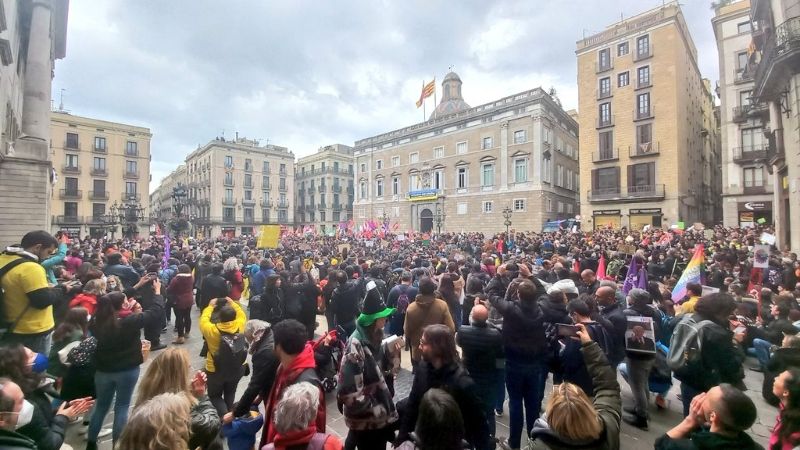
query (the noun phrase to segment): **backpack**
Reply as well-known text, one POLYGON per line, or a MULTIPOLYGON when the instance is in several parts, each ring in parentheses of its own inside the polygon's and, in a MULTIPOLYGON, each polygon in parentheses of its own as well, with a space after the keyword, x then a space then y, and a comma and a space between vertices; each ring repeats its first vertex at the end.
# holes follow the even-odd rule
MULTIPOLYGON (((307 450, 323 450, 327 439, 329 435, 322 433, 315 433, 311 440, 309 442, 306 447, 307 450)), ((270 443, 263 447, 266 450, 275 450, 275 446, 274 443, 270 443)))
POLYGON ((695 375, 702 374, 704 370, 702 363, 702 329, 714 323, 709 320, 705 320, 697 322, 692 314, 685 317, 677 323, 670 341, 669 352, 667 359, 667 363, 669 367, 674 373, 676 378, 682 381, 685 379, 692 379, 695 375))
POLYGON ((408 307, 410 305, 410 301, 407 293, 409 288, 406 288, 401 290, 397 300, 396 311, 401 314, 405 314, 408 307))
MULTIPOLYGON (((7 317, 5 309, 6 305, 4 295, 4 291, 0 283, 0 338, 4 337, 8 334, 12 333, 14 329, 30 307, 30 303, 28 303, 20 315, 15 320, 7 320, 6 317, 7 317)), ((20 256, 18 259, 11 261, 1 268, 0 269, 0 279, 16 267, 26 262, 35 263, 35 262, 20 256)))
POLYGON ((248 346, 242 333, 227 333, 220 330, 217 325, 217 328, 220 333, 220 340, 218 349, 216 354, 212 356, 217 372, 224 370, 231 370, 242 367, 246 360, 248 352, 248 346))

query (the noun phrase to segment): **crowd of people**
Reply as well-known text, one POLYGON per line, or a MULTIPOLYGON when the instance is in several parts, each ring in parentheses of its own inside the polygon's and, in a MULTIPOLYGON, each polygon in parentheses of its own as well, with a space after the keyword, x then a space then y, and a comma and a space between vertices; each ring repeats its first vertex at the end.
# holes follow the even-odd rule
POLYGON ((770 228, 698 228, 687 230, 564 230, 552 233, 444 233, 436 235, 328 236, 285 234, 276 249, 258 249, 254 237, 206 239, 152 237, 111 241, 31 231, 0 255, 0 449, 63 449, 66 427, 80 427, 88 450, 109 434, 116 449, 344 449, 463 449, 519 448, 534 440, 552 448, 618 449, 622 424, 647 430, 651 410, 667 408, 666 394, 678 380, 684 420, 652 443, 657 448, 761 448, 748 431, 756 420, 755 394, 778 408, 768 448, 791 449, 800 446, 800 268, 797 255, 771 246, 767 255, 754 255, 770 228), (334 396, 349 431, 343 439, 326 429, 326 396, 334 396), (414 381, 406 398, 397 398, 394 385, 404 357, 410 359, 414 381), (203 366, 194 371, 186 344, 192 335, 203 338, 203 366), (749 368, 764 374, 762 393, 745 392, 744 371, 749 368), (698 248, 703 252, 700 279, 680 280, 698 248), (509 414, 509 436, 499 436, 494 421, 509 414), (618 373, 630 387, 631 403, 623 406, 618 373), (175 341, 163 340, 168 327, 174 328, 175 341), (113 406, 113 425, 103 428, 113 406), (555 387, 545 394, 548 379, 555 387))

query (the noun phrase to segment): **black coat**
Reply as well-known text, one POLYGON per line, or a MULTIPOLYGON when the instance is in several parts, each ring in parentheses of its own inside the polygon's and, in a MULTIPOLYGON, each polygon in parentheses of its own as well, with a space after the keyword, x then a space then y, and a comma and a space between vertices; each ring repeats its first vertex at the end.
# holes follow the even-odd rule
POLYGON ((624 360, 625 353, 625 335, 627 328, 627 320, 620 305, 615 302, 609 306, 601 307, 601 315, 612 324, 613 328, 611 335, 614 347, 609 356, 610 363, 615 367, 624 360))
POLYGON ((0 448, 7 450, 36 450, 37 448, 36 443, 26 436, 14 431, 9 431, 4 429, 0 429, 0 448))
POLYGON ((454 399, 462 412, 466 439, 477 450, 489 449, 489 432, 487 418, 484 411, 483 403, 478 394, 476 384, 464 368, 455 363, 436 369, 429 363, 422 362, 417 367, 411 390, 409 394, 405 411, 403 415, 397 441, 407 440, 409 433, 414 430, 422 397, 430 388, 440 388, 449 393, 454 399))
MULTIPOLYGON (((525 364, 530 364, 542 359, 547 353, 547 343, 545 337, 545 320, 541 307, 535 302, 524 303, 520 301, 513 301, 509 295, 502 297, 495 295, 488 295, 492 306, 498 310, 503 317, 503 327, 502 331, 505 355, 508 361, 525 364)), ((493 281, 501 278, 495 277, 493 281)))
POLYGON ((163 307, 164 303, 161 295, 156 295, 151 305, 141 313, 135 313, 124 318, 118 319, 118 327, 114 330, 99 330, 93 320, 90 324, 89 329, 97 340, 97 346, 94 356, 96 370, 102 372, 118 372, 132 369, 142 364, 143 360, 141 338, 141 330, 146 326, 161 322, 164 316, 163 307))
POLYGON ((504 358, 503 345, 503 340, 500 330, 487 323, 473 325, 462 326, 456 336, 456 342, 462 349, 462 360, 471 377, 479 384, 492 383, 497 379, 497 360, 504 358))
POLYGON ((275 379, 276 374, 280 361, 274 353, 274 339, 270 330, 269 335, 262 337, 251 357, 252 367, 251 377, 247 387, 234 408, 233 413, 234 417, 242 417, 249 413, 250 408, 257 396, 261 396, 262 399, 267 399, 275 379))
POLYGON ((706 317, 698 313, 694 313, 693 319, 698 323, 704 320, 710 320, 714 323, 704 327, 701 336, 702 340, 701 345, 702 350, 701 355, 702 366, 697 373, 683 374, 679 377, 676 373, 676 378, 694 388, 703 392, 722 383, 729 383, 744 390, 743 380, 744 376, 743 368, 744 354, 733 342, 733 333, 729 328, 715 322, 712 318, 706 317))
POLYGON ((23 435, 35 441, 37 449, 44 450, 58 450, 64 442, 65 428, 69 420, 66 416, 60 415, 55 415, 50 401, 42 390, 38 389, 24 396, 25 398, 34 405, 34 412, 30 423, 18 429, 18 433, 23 435))
POLYGON ((209 304, 212 299, 223 297, 227 297, 229 293, 229 288, 227 280, 223 276, 211 274, 202 279, 200 290, 202 304, 200 305, 202 310, 209 304))

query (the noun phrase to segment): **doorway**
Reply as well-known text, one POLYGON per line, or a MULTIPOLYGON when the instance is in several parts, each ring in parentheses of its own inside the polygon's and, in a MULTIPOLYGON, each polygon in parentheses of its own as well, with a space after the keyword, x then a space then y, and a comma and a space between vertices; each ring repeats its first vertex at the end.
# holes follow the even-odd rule
POLYGON ((426 208, 421 211, 420 216, 420 232, 425 233, 430 233, 433 228, 433 212, 429 209, 426 208))

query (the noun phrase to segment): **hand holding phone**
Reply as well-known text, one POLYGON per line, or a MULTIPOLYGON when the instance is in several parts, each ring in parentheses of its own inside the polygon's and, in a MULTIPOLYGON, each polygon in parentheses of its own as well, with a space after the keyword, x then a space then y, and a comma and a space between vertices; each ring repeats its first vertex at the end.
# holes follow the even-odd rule
POLYGON ((575 325, 565 324, 557 324, 557 335, 560 337, 578 337, 578 331, 580 331, 579 327, 575 325))

